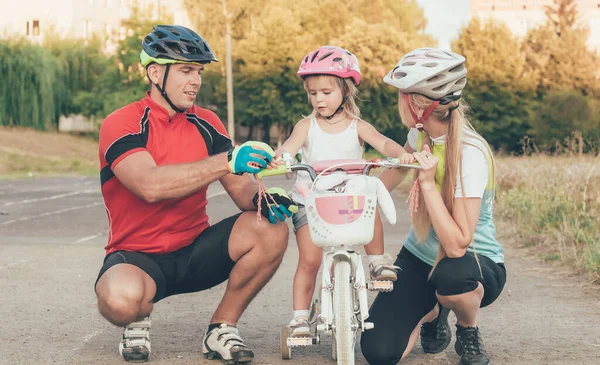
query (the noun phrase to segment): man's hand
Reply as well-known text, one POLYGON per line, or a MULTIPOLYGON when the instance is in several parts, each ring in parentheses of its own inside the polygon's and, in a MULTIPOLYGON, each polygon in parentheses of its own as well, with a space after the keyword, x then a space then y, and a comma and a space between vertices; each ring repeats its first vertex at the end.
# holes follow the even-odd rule
MULTIPOLYGON (((283 189, 274 187, 268 189, 267 193, 261 200, 261 214, 266 218, 268 218, 270 223, 274 224, 278 222, 283 222, 285 219, 290 217, 299 210, 295 202, 291 200, 287 193, 283 189)), ((258 208, 258 203, 259 193, 256 193, 252 201, 254 206, 258 208)))
POLYGON ((233 147, 228 153, 228 167, 231 173, 241 175, 244 173, 248 173, 255 174, 264 169, 265 169, 272 160, 275 154, 270 146, 262 142, 252 141, 248 141, 241 145, 233 147))

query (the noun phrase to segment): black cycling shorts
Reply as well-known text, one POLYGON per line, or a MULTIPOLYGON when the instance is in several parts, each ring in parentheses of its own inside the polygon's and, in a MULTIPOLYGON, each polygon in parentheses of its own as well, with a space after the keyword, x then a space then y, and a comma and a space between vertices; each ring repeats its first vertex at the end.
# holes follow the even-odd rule
POLYGON ((364 355, 370 365, 394 365, 399 362, 406 348, 411 334, 422 318, 430 312, 437 303, 436 292, 443 296, 462 294, 475 290, 481 281, 484 288, 484 296, 481 303, 482 308, 495 301, 503 290, 506 280, 506 270, 504 264, 495 262, 486 256, 478 255, 479 267, 473 254, 468 252, 461 258, 445 258, 440 261, 429 279, 431 267, 403 247, 396 260, 395 265, 400 267, 393 291, 379 293, 370 308, 368 321, 374 322, 374 328, 363 333, 361 339, 361 347, 364 355))
POLYGON ((207 228, 189 245, 171 253, 162 254, 122 251, 115 251, 106 256, 96 282, 112 266, 124 263, 135 265, 148 274, 156 284, 156 293, 152 302, 156 302, 171 295, 196 292, 211 288, 227 280, 235 263, 229 255, 228 248, 229 238, 234 225, 241 212, 207 228))

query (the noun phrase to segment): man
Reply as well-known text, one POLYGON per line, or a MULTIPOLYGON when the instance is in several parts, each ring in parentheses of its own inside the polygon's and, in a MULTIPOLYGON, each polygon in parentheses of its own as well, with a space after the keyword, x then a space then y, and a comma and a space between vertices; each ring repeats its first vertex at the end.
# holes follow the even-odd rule
POLYGON ((203 342, 203 353, 206 358, 220 358, 228 364, 248 363, 255 355, 241 338, 235 325, 249 303, 272 276, 280 264, 287 244, 288 228, 282 221, 297 208, 282 190, 272 194, 277 204, 262 210, 267 220, 258 220, 256 215, 257 185, 246 173, 255 173, 266 167, 272 160, 274 153, 268 145, 258 142, 248 142, 235 148, 216 114, 193 105, 201 84, 201 76, 205 64, 217 61, 207 43, 195 32, 185 27, 158 25, 143 40, 141 56, 151 87, 145 98, 117 110, 105 119, 100 130, 100 152, 102 192, 110 225, 110 232, 105 259, 95 286, 99 311, 110 323, 126 327, 118 350, 126 361, 147 361, 150 351, 149 328, 153 304, 167 296, 204 290, 229 280, 224 297, 212 317, 203 342), (218 179, 235 203, 243 212, 212 225, 208 224, 206 191, 208 185, 218 179))

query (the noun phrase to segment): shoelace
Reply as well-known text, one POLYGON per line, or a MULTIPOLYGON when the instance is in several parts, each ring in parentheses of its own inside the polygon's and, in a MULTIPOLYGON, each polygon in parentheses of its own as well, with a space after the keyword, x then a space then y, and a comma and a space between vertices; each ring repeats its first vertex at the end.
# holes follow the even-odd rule
POLYGON ((261 203, 264 198, 266 200, 268 209, 270 210, 271 214, 275 214, 274 213, 269 203, 269 198, 277 208, 278 204, 272 196, 272 195, 268 193, 268 190, 260 178, 255 175, 258 187, 258 191, 257 212, 257 217, 258 221, 262 221, 261 208, 261 203))
POLYGON ((479 345, 479 339, 477 330, 473 329, 466 329, 461 336, 461 340, 465 353, 470 354, 476 355, 481 353, 479 345))

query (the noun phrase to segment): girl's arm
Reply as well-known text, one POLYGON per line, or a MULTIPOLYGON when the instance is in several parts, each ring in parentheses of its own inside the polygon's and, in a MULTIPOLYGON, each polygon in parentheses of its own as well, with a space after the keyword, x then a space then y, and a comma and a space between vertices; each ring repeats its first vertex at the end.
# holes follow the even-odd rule
MULTIPOLYGON (((432 225, 441 245, 447 256, 452 258, 462 257, 472 241, 479 217, 482 198, 470 198, 456 197, 454 202, 452 216, 448 211, 444 203, 441 195, 436 186, 434 178, 435 172, 437 168, 438 160, 430 151, 429 146, 425 145, 422 152, 413 153, 416 159, 423 168, 419 172, 419 182, 421 194, 423 194, 426 207, 430 217, 432 225)), ((480 172, 487 173, 487 169, 480 172)))
POLYGON ((372 125, 362 120, 358 120, 358 132, 359 138, 366 142, 374 148, 380 153, 385 156, 395 158, 399 157, 407 152, 403 147, 394 141, 378 132, 372 125))
POLYGON ((289 138, 284 142, 282 146, 275 151, 276 156, 281 156, 283 152, 289 152, 293 156, 297 154, 300 149, 305 143, 310 125, 310 118, 305 118, 297 123, 294 128, 289 138))

